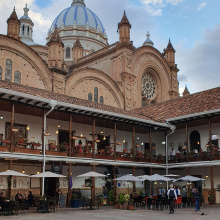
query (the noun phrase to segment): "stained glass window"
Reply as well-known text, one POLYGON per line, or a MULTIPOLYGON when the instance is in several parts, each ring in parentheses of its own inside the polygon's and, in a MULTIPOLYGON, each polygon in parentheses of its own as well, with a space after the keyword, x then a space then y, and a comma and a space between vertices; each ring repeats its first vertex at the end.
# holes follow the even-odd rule
POLYGON ((19 71, 15 71, 14 76, 14 82, 20 84, 21 82, 21 73, 19 71))
POLYGON ((5 74, 5 80, 7 81, 11 81, 12 79, 12 60, 10 59, 6 59, 5 74))
POLYGON ((92 101, 92 93, 89 93, 88 96, 88 101, 92 101))
POLYGON ((94 89, 94 102, 98 103, 98 88, 96 86, 94 89))
POLYGON ((146 73, 145 72, 142 76, 142 85, 141 83, 142 89, 142 96, 146 97, 148 99, 152 99, 154 97, 156 90, 156 84, 154 79, 150 74, 146 73))

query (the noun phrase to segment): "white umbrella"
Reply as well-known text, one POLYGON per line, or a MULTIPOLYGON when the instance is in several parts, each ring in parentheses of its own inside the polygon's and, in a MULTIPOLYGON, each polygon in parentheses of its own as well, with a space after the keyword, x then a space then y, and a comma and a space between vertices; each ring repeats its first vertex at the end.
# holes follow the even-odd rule
POLYGON ((30 176, 33 177, 37 177, 35 178, 40 177, 38 178, 42 177, 55 178, 59 178, 66 177, 66 176, 58 174, 48 171, 44 172, 39 174, 33 175, 30 176))
POLYGON ((147 180, 150 181, 170 181, 173 179, 168 178, 158 174, 155 174, 151 176, 147 176, 141 179, 143 181, 147 180))
POLYGON ((142 175, 140 176, 136 176, 141 179, 142 179, 146 177, 149 177, 151 175, 142 175))
POLYGON ((107 176, 93 171, 90 171, 90 172, 76 176, 79 177, 95 177, 96 178, 101 177, 105 177, 107 176))
POLYGON ((163 175, 166 177, 177 177, 181 175, 169 174, 167 175, 163 175))
POLYGON ((15 176, 24 177, 28 177, 30 176, 25 174, 12 170, 7 170, 9 171, 0 172, 0 176, 15 176))
POLYGON ((190 181, 191 182, 195 181, 206 180, 201 178, 200 178, 188 175, 184 177, 182 177, 176 180, 177 181, 190 181))
POLYGON ((119 180, 124 181, 144 181, 140 179, 139 178, 129 174, 128 174, 126 175, 125 175, 115 179, 113 180, 121 181, 119 180))
MULTIPOLYGON (((90 177, 88 178, 92 177, 97 178, 102 177, 106 177, 108 176, 92 171, 90 171, 90 172, 76 176, 79 177, 88 177, 86 178, 90 177)), ((91 204, 90 209, 92 209, 93 199, 94 199, 92 193, 92 189, 91 191, 91 204)), ((95 192, 95 184, 94 186, 92 185, 91 189, 93 186, 95 192)))

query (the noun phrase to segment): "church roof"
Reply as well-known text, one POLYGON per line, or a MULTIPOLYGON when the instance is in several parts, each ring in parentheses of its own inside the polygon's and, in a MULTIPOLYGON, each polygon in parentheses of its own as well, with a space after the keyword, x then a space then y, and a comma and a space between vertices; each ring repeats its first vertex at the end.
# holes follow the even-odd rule
POLYGON ((170 40, 170 38, 166 49, 166 50, 170 50, 170 49, 175 51, 175 50, 170 40))
POLYGON ((79 38, 77 38, 75 43, 74 46, 74 47, 83 48, 80 42, 79 38))
POLYGON ((131 111, 144 116, 150 118, 155 121, 164 122, 168 119, 194 114, 196 114, 201 112, 205 112, 213 110, 220 109, 220 87, 218 87, 213 89, 200 92, 185 96, 186 97, 181 97, 167 101, 163 102, 137 109, 131 110, 131 111))
POLYGON ((18 18, 15 10, 15 6, 14 9, 12 13, 8 19, 7 21, 11 20, 15 20, 18 21, 18 18))
POLYGON ((141 115, 138 115, 137 113, 114 107, 103 104, 101 104, 85 100, 74 97, 68 96, 63 94, 59 94, 54 92, 36 88, 30 87, 28 86, 15 83, 3 81, 0 81, 0 88, 7 89, 18 92, 20 92, 42 98, 53 100, 70 104, 79 105, 79 106, 91 108, 119 114, 131 117, 135 117, 137 118, 146 120, 151 121, 152 124, 158 122, 156 122, 151 119, 141 115))
POLYGON ((63 44, 61 39, 59 35, 57 27, 55 27, 55 29, 48 43, 48 44, 53 42, 58 43, 62 43, 63 44))
POLYGON ((126 15, 126 14, 125 10, 121 21, 118 25, 129 25, 131 28, 131 25, 126 15))

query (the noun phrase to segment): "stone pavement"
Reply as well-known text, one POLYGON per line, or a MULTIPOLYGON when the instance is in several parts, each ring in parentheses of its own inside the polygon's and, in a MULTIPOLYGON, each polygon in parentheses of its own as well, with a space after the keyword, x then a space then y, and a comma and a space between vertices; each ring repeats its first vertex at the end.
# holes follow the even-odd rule
POLYGON ((138 208, 134 211, 124 210, 115 209, 110 207, 103 207, 99 210, 89 210, 67 209, 58 209, 58 212, 54 213, 43 214, 41 213, 37 213, 33 211, 27 211, 23 214, 19 214, 18 216, 0 216, 0 220, 2 219, 31 220, 145 220, 173 220, 171 219, 180 220, 190 220, 188 219, 197 220, 203 219, 216 220, 220 220, 220 206, 208 206, 208 205, 203 208, 201 208, 201 212, 206 212, 203 216, 196 213, 193 208, 176 209, 174 214, 169 214, 169 211, 146 210, 145 208, 138 208))

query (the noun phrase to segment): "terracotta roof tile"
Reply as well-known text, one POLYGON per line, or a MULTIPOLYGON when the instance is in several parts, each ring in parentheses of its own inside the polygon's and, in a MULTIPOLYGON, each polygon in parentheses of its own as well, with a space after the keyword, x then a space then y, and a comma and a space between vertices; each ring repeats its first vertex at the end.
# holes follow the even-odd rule
POLYGON ((218 109, 220 109, 220 87, 216 88, 197 93, 178 98, 153 105, 142 108, 132 110, 132 112, 134 112, 138 114, 140 114, 146 117, 151 117, 151 119, 157 121, 161 122, 165 122, 166 119, 178 117, 207 111, 218 109))
POLYGON ((122 114, 127 116, 136 117, 147 120, 153 121, 152 119, 142 115, 137 114, 137 113, 114 107, 109 106, 107 105, 96 103, 89 101, 69 96, 61 94, 56 93, 49 91, 41 89, 30 87, 23 85, 9 82, 3 81, 0 80, 0 88, 8 89, 13 91, 20 92, 31 95, 47 99, 57 100, 57 101, 87 107, 115 113, 122 114))

